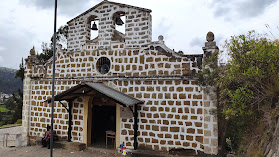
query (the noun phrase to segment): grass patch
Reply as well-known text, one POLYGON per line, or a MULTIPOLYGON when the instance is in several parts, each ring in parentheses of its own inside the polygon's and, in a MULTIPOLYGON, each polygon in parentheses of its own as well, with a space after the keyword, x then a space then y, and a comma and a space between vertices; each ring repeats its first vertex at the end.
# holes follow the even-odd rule
POLYGON ((0 112, 5 112, 9 111, 9 110, 3 107, 0 107, 0 112))
POLYGON ((5 127, 16 126, 20 124, 9 124, 1 126, 1 127, 5 127))
POLYGON ((18 124, 16 125, 22 124, 22 119, 18 119, 14 124, 18 124))
POLYGON ((1 126, 0 127, 4 127, 17 126, 22 124, 22 119, 18 119, 14 124, 8 124, 1 126))

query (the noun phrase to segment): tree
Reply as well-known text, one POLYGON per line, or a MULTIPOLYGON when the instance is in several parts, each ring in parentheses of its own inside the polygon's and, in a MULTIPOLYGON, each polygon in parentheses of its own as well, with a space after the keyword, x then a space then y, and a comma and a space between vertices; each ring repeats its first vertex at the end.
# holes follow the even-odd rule
POLYGON ((0 121, 1 125, 0 126, 3 125, 9 124, 13 124, 18 121, 18 120, 22 118, 22 114, 23 94, 21 90, 19 89, 18 88, 18 92, 16 95, 15 93, 10 97, 6 100, 4 102, 4 106, 1 106, 0 109, 0 121))
MULTIPOLYGON (((53 56, 53 35, 51 38, 51 43, 49 44, 43 42, 42 45, 42 53, 36 55, 36 56, 39 60, 39 61, 43 63, 45 62, 53 56)), ((62 26, 58 29, 56 37, 57 43, 58 44, 67 44, 67 40, 66 40, 68 36, 68 25, 63 25, 65 26, 62 26)))
POLYGON ((14 106, 13 111, 14 111, 12 115, 13 115, 13 123, 15 123, 18 119, 22 119, 22 114, 23 98, 23 92, 19 89, 18 88, 18 92, 17 94, 13 94, 12 98, 14 102, 14 106))
MULTIPOLYGON (((228 41, 226 43, 225 47, 229 53, 230 60, 226 66, 215 66, 209 62, 205 63, 204 67, 211 67, 198 74, 200 85, 205 86, 209 85, 218 87, 218 101, 220 110, 219 116, 223 116, 226 122, 225 133, 226 131, 226 138, 231 139, 231 146, 240 153, 249 153, 249 149, 256 146, 260 146, 260 140, 264 134, 263 132, 273 129, 271 124, 277 115, 273 115, 271 114, 278 110, 277 104, 279 100, 279 46, 278 40, 272 40, 268 39, 263 35, 259 35, 253 31, 245 35, 234 36, 228 41), (256 140, 252 146, 247 144, 252 141, 251 137, 255 137, 256 140), (271 117, 267 120, 265 117, 271 117)), ((209 60, 215 60, 218 54, 214 54, 209 60)), ((261 153, 258 148, 255 152, 261 153)))
POLYGON ((42 48, 42 53, 36 55, 37 59, 42 63, 43 63, 45 62, 53 56, 53 45, 51 44, 47 45, 49 44, 43 42, 41 46, 42 48))
POLYGON ((22 82, 24 78, 24 64, 23 59, 22 57, 22 61, 20 65, 19 66, 19 70, 16 71, 15 78, 18 78, 18 76, 21 80, 22 82))

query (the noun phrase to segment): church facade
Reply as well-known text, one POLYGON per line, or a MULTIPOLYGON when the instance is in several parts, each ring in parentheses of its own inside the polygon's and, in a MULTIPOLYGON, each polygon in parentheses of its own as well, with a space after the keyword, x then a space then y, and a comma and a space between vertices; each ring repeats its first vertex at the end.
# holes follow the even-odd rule
MULTIPOLYGON (((56 52, 55 83, 54 129, 61 140, 66 139, 73 142, 80 142, 89 145, 104 140, 105 132, 110 131, 115 132, 115 138, 116 146, 123 143, 128 149, 143 148, 165 151, 173 149, 191 149, 209 154, 218 154, 218 131, 217 120, 211 111, 216 110, 216 95, 210 88, 206 90, 197 84, 195 74, 200 71, 202 62, 207 55, 219 50, 213 38, 213 33, 209 33, 204 49, 204 54, 196 55, 187 55, 173 51, 165 45, 163 36, 159 36, 157 41, 152 41, 152 25, 151 10, 130 5, 107 1, 105 0, 71 20, 67 23, 69 28, 66 50, 59 45, 56 52), (91 24, 98 31, 98 37, 91 39, 91 24), (125 33, 118 32, 115 27, 124 23, 125 27, 125 33)), ((52 58, 45 63, 40 63, 32 50, 26 60, 25 67, 23 111, 23 118, 24 136, 31 145, 38 137, 42 137, 51 120, 51 107, 50 103, 52 79, 52 58)))

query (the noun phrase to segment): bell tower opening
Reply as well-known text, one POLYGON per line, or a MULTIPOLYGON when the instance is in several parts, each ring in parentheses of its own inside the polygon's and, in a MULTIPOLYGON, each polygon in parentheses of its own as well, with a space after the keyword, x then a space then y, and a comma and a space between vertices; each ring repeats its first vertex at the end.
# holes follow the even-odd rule
POLYGON ((90 36, 90 40, 94 40, 95 39, 98 37, 98 31, 99 21, 97 20, 95 21, 91 21, 90 36))
POLYGON ((119 11, 113 14, 113 21, 115 28, 115 30, 113 34, 112 40, 125 41, 125 32, 126 26, 125 28, 126 19, 125 12, 121 11, 119 11))
POLYGON ((90 30, 89 37, 90 42, 96 42, 99 34, 99 19, 96 17, 98 16, 92 15, 88 18, 88 28, 86 29, 90 30))

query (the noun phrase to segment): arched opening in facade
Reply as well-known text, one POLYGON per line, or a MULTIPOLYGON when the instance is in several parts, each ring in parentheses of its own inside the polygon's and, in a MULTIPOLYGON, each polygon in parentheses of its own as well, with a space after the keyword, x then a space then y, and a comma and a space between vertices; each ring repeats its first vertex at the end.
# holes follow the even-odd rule
POLYGON ((91 15, 88 19, 87 28, 89 33, 88 36, 88 41, 92 42, 96 42, 99 34, 99 20, 97 16, 93 15, 91 15))
POLYGON ((113 21, 115 28, 115 30, 113 34, 112 39, 114 41, 118 40, 119 41, 125 41, 125 31, 126 19, 125 12, 121 11, 120 11, 113 13, 113 21))

